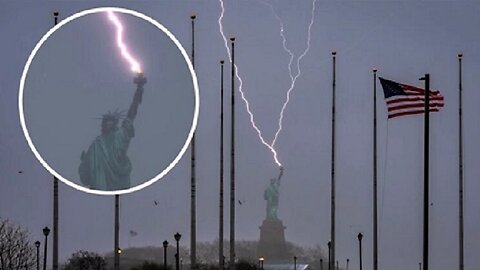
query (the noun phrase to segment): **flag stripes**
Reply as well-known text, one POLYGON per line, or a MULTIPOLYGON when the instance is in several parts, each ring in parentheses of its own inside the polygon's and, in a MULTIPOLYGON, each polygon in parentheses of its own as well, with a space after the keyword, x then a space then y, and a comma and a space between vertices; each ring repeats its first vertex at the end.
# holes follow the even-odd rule
MULTIPOLYGON (((388 111, 388 118, 392 118, 401 116, 410 115, 421 114, 425 112, 425 93, 424 89, 409 85, 399 83, 381 78, 379 78, 383 88, 388 111)), ((431 90, 430 93, 429 112, 438 112, 444 105, 444 98, 438 90, 431 90)))

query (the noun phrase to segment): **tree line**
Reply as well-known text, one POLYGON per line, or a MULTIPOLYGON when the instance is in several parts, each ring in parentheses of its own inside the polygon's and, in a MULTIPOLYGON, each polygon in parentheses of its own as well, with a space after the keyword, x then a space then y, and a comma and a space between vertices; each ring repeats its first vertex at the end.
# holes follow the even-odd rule
MULTIPOLYGON (((0 270, 31 270, 36 269, 37 258, 36 247, 28 231, 5 220, 0 219, 0 270)), ((163 257, 164 251, 163 247, 134 247, 123 249, 120 258, 120 270, 172 270, 175 264, 175 258, 176 248, 171 244, 167 249, 167 269, 163 268, 163 257)), ((113 267, 113 252, 102 255, 92 252, 80 250, 74 253, 69 258, 60 268, 64 270, 107 270, 113 267)), ((320 259, 324 260, 326 266, 325 256, 319 246, 307 248, 287 243, 287 254, 297 257, 297 263, 310 265, 310 269, 320 269, 320 259)), ((258 241, 236 241, 236 248, 238 269, 253 270, 259 268, 257 249, 258 241)), ((218 270, 218 240, 210 242, 198 242, 197 247, 197 262, 199 270, 218 270)), ((182 270, 189 270, 189 250, 180 246, 180 257, 182 261, 182 270)), ((228 242, 224 241, 226 249, 223 254, 228 254, 228 242)), ((39 252, 40 265, 42 264, 43 252, 39 252)), ((265 263, 268 264, 268 258, 265 258, 265 263)))

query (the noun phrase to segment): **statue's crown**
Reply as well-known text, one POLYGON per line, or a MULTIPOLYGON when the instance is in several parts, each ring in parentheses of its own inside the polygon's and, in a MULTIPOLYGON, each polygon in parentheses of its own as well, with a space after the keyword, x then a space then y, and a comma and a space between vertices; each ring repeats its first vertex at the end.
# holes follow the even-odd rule
POLYGON ((115 122, 116 125, 118 123, 120 119, 124 117, 124 112, 117 109, 114 111, 109 111, 106 113, 102 115, 102 121, 110 121, 115 122))

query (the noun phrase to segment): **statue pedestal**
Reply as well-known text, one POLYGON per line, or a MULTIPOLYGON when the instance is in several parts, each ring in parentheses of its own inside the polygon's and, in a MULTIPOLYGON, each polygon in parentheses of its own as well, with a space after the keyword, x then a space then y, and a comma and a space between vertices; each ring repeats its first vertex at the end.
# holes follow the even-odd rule
POLYGON ((260 238, 257 253, 258 257, 264 257, 266 262, 270 263, 268 264, 276 263, 289 262, 290 257, 287 251, 286 243, 285 238, 285 231, 286 227, 284 227, 282 221, 277 219, 265 219, 260 227, 260 238))

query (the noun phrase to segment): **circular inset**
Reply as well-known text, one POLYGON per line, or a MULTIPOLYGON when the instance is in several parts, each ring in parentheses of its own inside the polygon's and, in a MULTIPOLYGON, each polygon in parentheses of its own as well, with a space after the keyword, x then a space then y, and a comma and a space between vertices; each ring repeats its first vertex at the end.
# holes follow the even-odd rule
POLYGON ((162 178, 175 166, 187 149, 197 124, 199 109, 199 92, 196 74, 185 50, 172 33, 157 21, 141 13, 123 8, 101 7, 79 12, 63 20, 44 35, 33 49, 24 68, 19 87, 19 108, 20 122, 27 142, 35 156, 50 173, 68 185, 85 192, 104 195, 124 194, 139 190, 162 178), (124 52, 119 43, 118 34, 130 39, 134 52, 143 62, 142 70, 145 74, 131 72, 123 57, 124 52), (131 29, 128 24, 122 25, 121 29, 108 25, 107 12, 123 15, 134 23, 140 21, 161 30, 163 36, 155 38, 147 27, 131 29), (91 21, 80 23, 76 29, 81 31, 70 36, 64 31, 55 32, 75 19, 99 13, 103 15, 91 21), (104 185, 106 180, 113 180, 104 175, 116 169, 114 174, 129 178, 119 189, 104 185), (104 181, 102 186, 88 186, 91 171, 104 181), (69 40, 72 49, 60 42, 54 43, 46 40, 55 33, 61 39, 69 40), (130 104, 126 113, 114 110, 125 103, 130 104), (127 151, 132 154, 133 172, 130 180, 131 166, 127 151), (116 64, 105 64, 99 59, 108 59, 116 64), (97 39, 84 34, 87 28, 97 39), (89 152, 103 154, 103 160, 89 152), (126 76, 119 76, 120 72, 128 72, 126 76), (98 171, 90 169, 105 166, 98 171), (131 188, 130 181, 137 183, 131 188), (133 123, 139 126, 135 131, 133 123), (99 124, 98 116, 102 116, 99 124), (118 125, 122 117, 122 125, 118 125), (136 88, 135 93, 130 88, 136 88))

